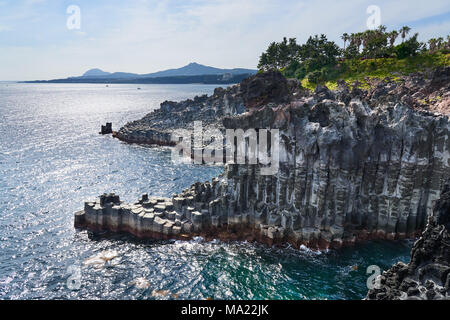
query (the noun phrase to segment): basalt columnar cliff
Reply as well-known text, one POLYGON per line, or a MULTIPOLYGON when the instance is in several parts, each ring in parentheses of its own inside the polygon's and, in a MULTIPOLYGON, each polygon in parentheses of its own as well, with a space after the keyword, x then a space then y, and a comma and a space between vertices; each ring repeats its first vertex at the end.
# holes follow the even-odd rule
POLYGON ((278 129, 280 138, 279 149, 279 168, 274 175, 261 175, 262 164, 226 164, 225 173, 209 182, 199 182, 171 198, 156 198, 145 195, 134 204, 125 204, 114 194, 100 196, 100 202, 86 202, 83 210, 75 213, 75 226, 97 231, 106 230, 128 232, 140 237, 159 238, 187 238, 198 235, 210 238, 257 240, 271 244, 288 242, 296 246, 304 245, 323 248, 335 247, 370 238, 398 239, 417 236, 424 229, 427 217, 450 174, 449 108, 450 104, 450 67, 404 78, 400 81, 385 80, 374 83, 368 91, 340 82, 337 90, 333 92, 319 85, 313 93, 303 89, 297 81, 284 79, 278 72, 263 73, 245 80, 240 84, 227 89, 217 89, 211 97, 204 96, 182 102, 163 102, 161 108, 139 120, 126 125, 115 134, 117 138, 130 142, 172 145, 171 134, 177 128, 191 128, 194 120, 202 120, 206 126, 219 126, 223 129, 278 129))
POLYGON ((390 269, 382 274, 377 280, 377 286, 368 292, 367 299, 375 299, 379 300, 386 299, 416 300, 427 299, 450 299, 450 179, 444 187, 440 198, 436 203, 433 213, 429 216, 427 226, 420 239, 416 241, 411 252, 411 259, 410 264, 398 263, 390 269))

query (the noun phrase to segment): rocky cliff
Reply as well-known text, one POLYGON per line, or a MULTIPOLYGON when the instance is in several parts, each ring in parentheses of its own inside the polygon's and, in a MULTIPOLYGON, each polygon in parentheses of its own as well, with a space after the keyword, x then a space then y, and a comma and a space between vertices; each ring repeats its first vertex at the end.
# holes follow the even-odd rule
MULTIPOLYGON (((399 239, 418 235, 425 226, 426 218, 450 174, 448 101, 449 93, 449 68, 435 72, 419 81, 409 77, 400 82, 387 79, 376 83, 368 90, 359 89, 356 84, 351 88, 341 81, 335 93, 320 85, 310 95, 300 88, 297 82, 287 80, 275 72, 255 76, 232 88, 216 90, 213 96, 197 98, 197 102, 163 103, 162 110, 151 114, 139 121, 127 125, 117 133, 117 137, 126 141, 150 143, 170 141, 164 136, 155 136, 154 131, 162 132, 169 137, 172 128, 187 125, 193 121, 220 118, 224 129, 254 129, 257 133, 262 129, 278 129, 280 139, 276 150, 269 142, 270 154, 278 150, 279 162, 278 169, 274 175, 262 175, 263 164, 226 164, 224 174, 211 182, 197 183, 170 199, 149 198, 145 195, 133 205, 122 204, 116 196, 104 195, 99 203, 85 203, 85 209, 76 213, 75 226, 98 230, 124 230, 143 237, 184 238, 196 235, 226 239, 254 239, 271 244, 288 242, 296 246, 304 245, 322 248, 335 247, 371 238, 399 239), (432 96, 439 97, 427 104, 428 108, 422 107, 421 103, 432 96), (432 112, 436 103, 444 114, 432 112), (205 118, 201 113, 210 114, 210 118, 205 118), (164 111, 171 117, 163 117, 164 111), (415 90, 421 94, 410 94, 415 90)), ((246 139, 244 148, 248 153, 250 139, 246 139)))
POLYGON ((244 80, 241 84, 232 86, 225 89, 220 87, 216 88, 212 96, 205 95, 179 102, 167 101, 163 102, 158 109, 139 120, 128 123, 113 135, 117 138, 127 142, 145 144, 154 144, 166 146, 171 146, 176 144, 171 135, 176 131, 193 129, 194 121, 202 121, 205 131, 216 129, 224 130, 222 117, 241 114, 246 111, 246 105, 252 105, 271 102, 275 103, 291 101, 301 90, 300 84, 294 80, 287 81, 279 72, 268 72, 261 75, 244 80))
POLYGON ((409 299, 450 299, 450 179, 443 189, 441 197, 436 203, 433 213, 428 218, 428 224, 420 239, 416 241, 411 252, 411 259, 410 264, 398 263, 378 277, 378 287, 368 291, 367 299, 409 299))

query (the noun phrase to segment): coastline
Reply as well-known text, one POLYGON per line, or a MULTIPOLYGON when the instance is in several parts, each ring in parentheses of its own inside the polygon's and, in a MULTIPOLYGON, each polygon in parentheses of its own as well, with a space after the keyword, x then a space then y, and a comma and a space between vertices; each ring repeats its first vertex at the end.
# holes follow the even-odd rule
POLYGON ((448 300, 450 295, 450 180, 443 187, 441 198, 437 201, 428 219, 426 228, 419 239, 415 242, 411 252, 411 258, 408 264, 399 262, 386 271, 376 279, 374 287, 369 290, 365 299, 369 300, 448 300))
MULTIPOLYGON (((103 195, 99 203, 86 203, 84 211, 78 212, 75 225, 92 230, 125 231, 138 237, 159 239, 190 238, 200 235, 206 238, 253 240, 271 245, 290 243, 293 247, 336 248, 371 239, 400 239, 417 237, 425 226, 427 216, 435 200, 439 198, 441 186, 450 173, 449 165, 441 155, 448 153, 449 145, 445 138, 450 128, 448 116, 421 110, 416 101, 405 94, 405 90, 414 91, 419 84, 424 89, 423 82, 416 82, 416 75, 406 79, 403 85, 383 80, 367 92, 354 86, 351 91, 343 82, 336 92, 320 86, 312 93, 305 91, 298 83, 287 80, 278 73, 267 72, 245 80, 239 85, 225 89, 217 88, 211 97, 205 96, 177 103, 167 101, 161 104, 161 108, 139 120, 126 125, 113 135, 123 141, 150 144, 169 145, 174 129, 192 127, 192 122, 198 120, 217 126, 217 118, 222 120, 223 129, 275 128, 281 131, 280 166, 275 176, 262 176, 262 165, 227 164, 223 175, 209 183, 197 183, 171 199, 149 199, 147 195, 134 204, 127 205, 120 202, 106 200, 116 195, 103 195)), ((438 70, 428 83, 432 95, 447 88, 448 69, 438 70)))
MULTIPOLYGON (((350 239, 343 241, 328 241, 324 239, 313 239, 309 241, 300 240, 294 236, 276 237, 271 237, 267 235, 267 230, 264 232, 249 225, 240 223, 235 225, 218 227, 210 226, 197 232, 183 233, 173 233, 173 230, 165 232, 154 232, 151 228, 146 228, 148 216, 143 215, 133 218, 135 225, 123 224, 100 224, 97 222, 87 222, 84 216, 84 211, 77 211, 75 215, 74 227, 79 230, 87 230, 94 233, 121 234, 144 240, 179 240, 186 241, 191 240, 197 237, 201 237, 207 241, 219 240, 226 243, 237 241, 255 242, 266 245, 270 247, 282 247, 289 244, 292 248, 299 249, 305 247, 312 250, 323 251, 361 244, 371 240, 383 240, 394 241, 410 239, 408 240, 417 240, 423 231, 419 230, 411 234, 387 234, 382 231, 371 232, 367 230, 362 230, 357 233, 350 239)), ((102 216, 100 219, 108 221, 108 217, 102 216)))

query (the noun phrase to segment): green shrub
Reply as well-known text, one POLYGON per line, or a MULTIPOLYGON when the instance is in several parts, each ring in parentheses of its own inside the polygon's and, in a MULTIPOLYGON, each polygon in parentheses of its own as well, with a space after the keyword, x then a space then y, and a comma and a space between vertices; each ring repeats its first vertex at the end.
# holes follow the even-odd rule
POLYGON ((398 59, 403 59, 407 57, 414 56, 418 53, 421 48, 422 45, 417 41, 417 37, 418 35, 417 32, 414 36, 398 45, 394 48, 394 51, 398 59))
POLYGON ((314 71, 309 73, 307 76, 308 81, 313 84, 317 84, 321 82, 323 80, 322 76, 323 76, 322 72, 318 70, 316 70, 314 71))

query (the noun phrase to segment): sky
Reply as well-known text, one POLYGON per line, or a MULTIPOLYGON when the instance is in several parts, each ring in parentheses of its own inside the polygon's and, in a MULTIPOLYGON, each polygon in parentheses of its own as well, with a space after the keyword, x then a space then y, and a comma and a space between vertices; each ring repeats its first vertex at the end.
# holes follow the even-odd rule
POLYGON ((323 33, 342 46, 341 34, 367 30, 367 21, 371 14, 366 11, 371 4, 380 8, 380 22, 391 30, 408 24, 412 29, 412 33, 419 32, 419 39, 424 41, 432 37, 448 36, 450 28, 450 2, 446 0, 369 1, 357 0, 338 1, 334 0, 309 1, 305 0, 168 0, 95 0, 0 0, 0 80, 29 80, 62 78, 81 75, 90 68, 98 68, 111 72, 149 73, 170 68, 177 68, 192 62, 223 68, 256 68, 260 55, 272 41, 281 41, 283 37, 295 37, 301 44, 311 35, 323 33), (69 9, 74 6, 79 9, 79 15, 69 9))

